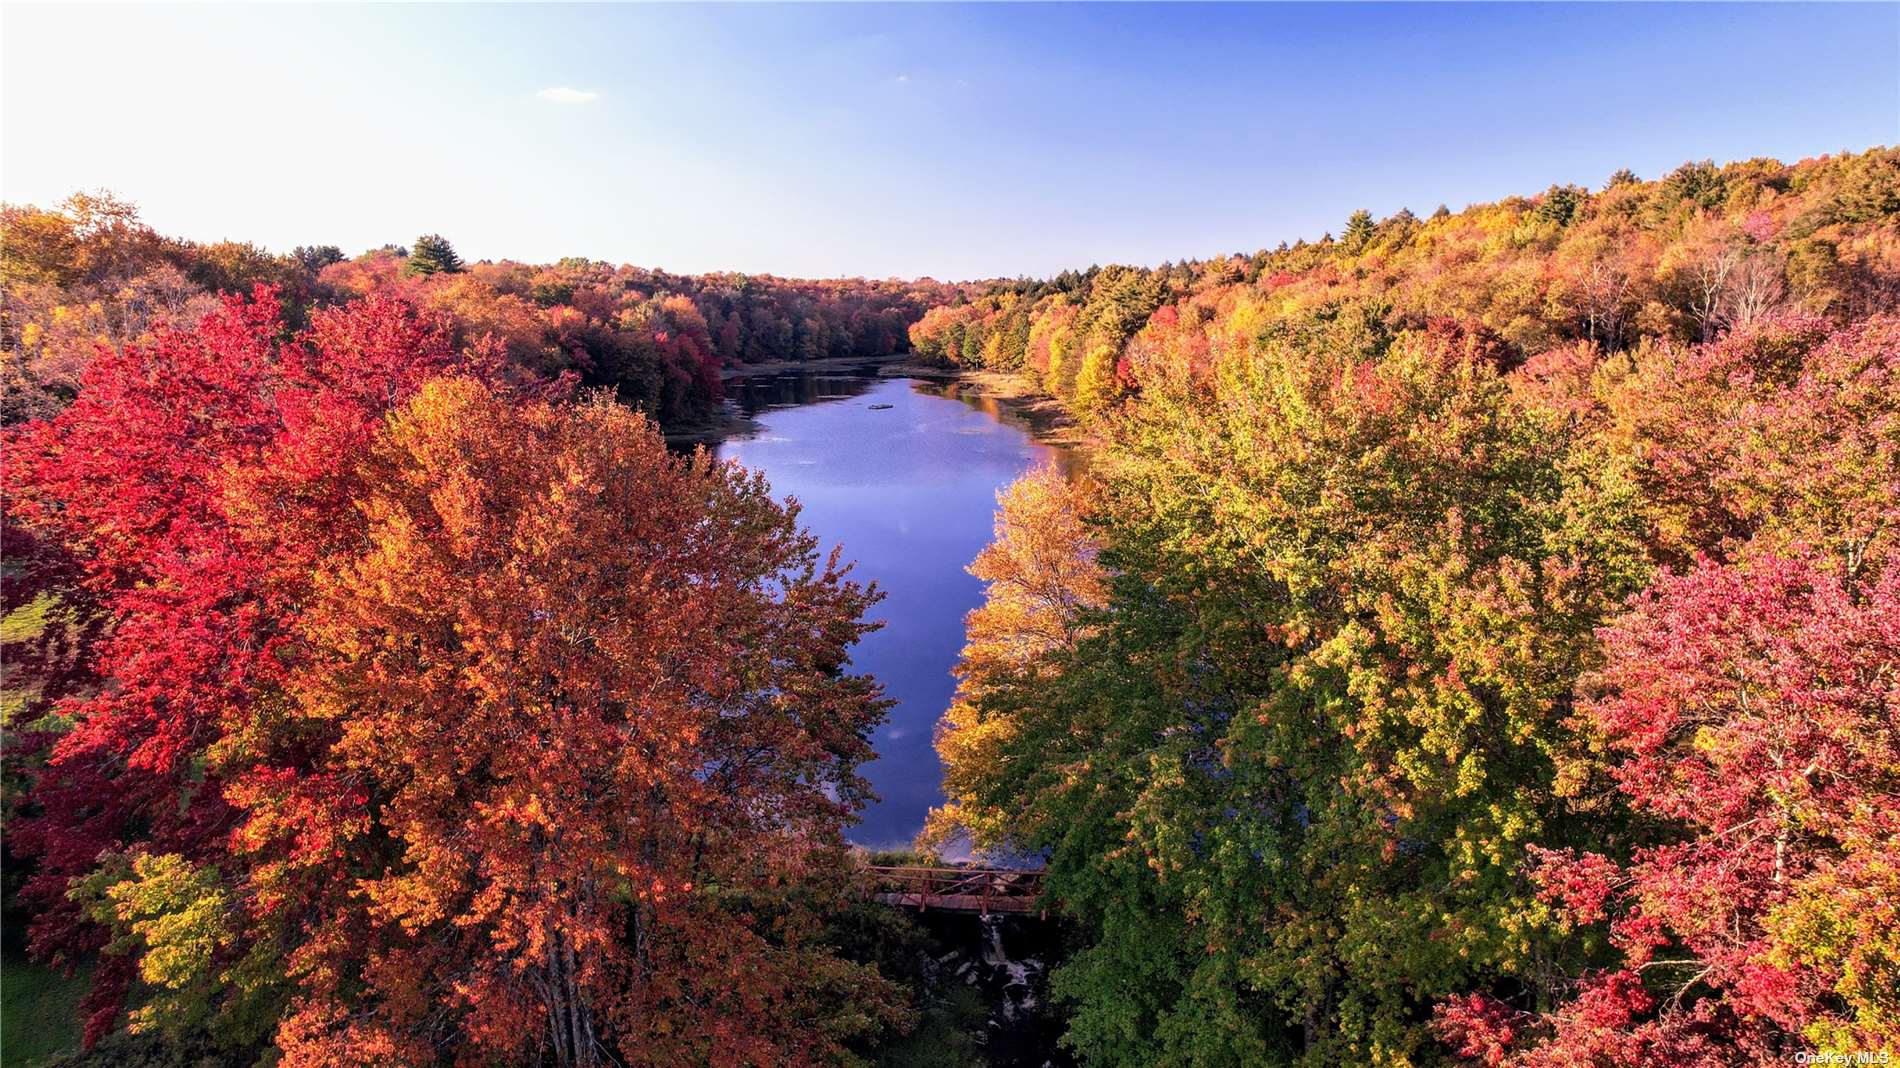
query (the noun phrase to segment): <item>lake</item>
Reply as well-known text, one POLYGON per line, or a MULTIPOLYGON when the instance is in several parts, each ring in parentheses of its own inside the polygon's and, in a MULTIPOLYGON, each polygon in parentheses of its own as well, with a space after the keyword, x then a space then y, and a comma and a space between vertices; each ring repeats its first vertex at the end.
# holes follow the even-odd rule
POLYGON ((1044 463, 1066 461, 1061 451, 1037 442, 993 402, 958 383, 878 376, 874 365, 843 370, 801 371, 733 379, 726 384, 730 400, 751 422, 719 443, 716 454, 765 473, 776 496, 795 498, 804 507, 799 521, 818 536, 823 550, 840 543, 858 581, 875 581, 887 596, 872 611, 885 625, 865 637, 853 655, 853 670, 874 674, 897 703, 873 739, 879 757, 863 771, 881 799, 866 810, 851 839, 870 848, 907 847, 931 807, 942 802, 940 764, 931 743, 934 726, 947 707, 955 685, 951 671, 963 643, 963 616, 981 602, 982 584, 964 569, 991 538, 996 493, 1027 470, 1044 463))

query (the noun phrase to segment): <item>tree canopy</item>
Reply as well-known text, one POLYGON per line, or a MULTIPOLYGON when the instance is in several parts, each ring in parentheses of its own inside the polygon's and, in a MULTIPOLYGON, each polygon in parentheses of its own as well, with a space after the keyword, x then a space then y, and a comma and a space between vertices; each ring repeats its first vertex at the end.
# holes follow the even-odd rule
POLYGON ((957 364, 1023 369, 1080 414, 1096 440, 1086 492, 1029 479, 1003 495, 997 540, 974 568, 990 592, 970 621, 957 699, 938 734, 948 799, 929 835, 1048 857, 1051 896, 1084 934, 1054 983, 1071 1010, 1067 1040, 1088 1064, 1729 1065, 1893 1047, 1899 1023, 1891 901, 1897 834, 1895 546, 1900 494, 1900 205, 1892 150, 1798 163, 1691 164, 1651 184, 1620 175, 1601 194, 1570 187, 1430 218, 1353 216, 1342 240, 1199 264, 1091 270, 1068 284, 1010 285, 927 313, 911 330, 919 354, 957 364))
POLYGON ((416 239, 404 263, 404 273, 414 275, 431 275, 439 273, 460 273, 465 267, 449 240, 437 234, 425 234, 416 239))
POLYGON ((875 593, 850 581, 758 477, 700 455, 674 457, 645 417, 600 395, 577 400, 507 385, 501 366, 456 355, 443 331, 400 301, 376 296, 319 314, 296 339, 280 342, 278 302, 267 292, 93 361, 74 404, 13 434, 8 524, 62 548, 72 563, 74 604, 107 622, 85 652, 91 682, 40 704, 21 744, 45 747, 26 806, 10 823, 9 848, 34 860, 35 947, 55 959, 100 953, 89 1033, 110 1029, 134 980, 146 991, 132 1026, 178 1037, 206 1031, 233 1050, 273 1039, 287 1065, 434 1064, 446 1057, 661 1064, 836 1059, 852 1038, 904 1019, 900 992, 828 950, 818 926, 845 860, 840 832, 866 794, 856 771, 885 705, 874 682, 844 669, 875 593))
POLYGON ((1708 163, 1419 216, 1353 213, 1339 237, 1214 259, 964 284, 677 274, 587 261, 462 263, 440 236, 362 254, 169 240, 107 193, 3 211, 4 486, 7 865, 40 959, 90 966, 89 1037, 126 1026, 212 1060, 314 1065, 850 1063, 919 1016, 894 979, 932 972, 921 941, 857 914, 845 829, 869 794, 860 773, 888 701, 849 661, 877 599, 756 475, 660 437, 717 413, 725 368, 912 350, 921 361, 1019 374, 1072 411, 1091 443, 1080 476, 1040 468, 1002 492, 952 701, 936 734, 947 798, 924 837, 1046 859, 1048 898, 1073 950, 1053 975, 1073 1054, 1101 1065, 1737 1066, 1894 1048, 1900 1017, 1900 153, 1879 149, 1797 162, 1708 163))

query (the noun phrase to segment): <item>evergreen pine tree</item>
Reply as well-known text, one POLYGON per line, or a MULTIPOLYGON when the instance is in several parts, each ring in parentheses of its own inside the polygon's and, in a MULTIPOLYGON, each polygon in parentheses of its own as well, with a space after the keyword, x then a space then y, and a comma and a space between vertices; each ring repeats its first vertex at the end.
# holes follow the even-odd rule
POLYGON ((341 262, 346 258, 341 249, 334 245, 319 245, 315 246, 297 246, 290 255, 306 270, 315 273, 332 264, 341 262))
POLYGON ((1364 247, 1373 235, 1374 221, 1369 211, 1365 209, 1356 210, 1350 217, 1344 235, 1344 242, 1349 250, 1356 251, 1364 247))
POLYGON ((406 274, 458 273, 463 270, 463 263, 448 240, 437 234, 427 234, 417 238, 410 256, 404 268, 406 274))

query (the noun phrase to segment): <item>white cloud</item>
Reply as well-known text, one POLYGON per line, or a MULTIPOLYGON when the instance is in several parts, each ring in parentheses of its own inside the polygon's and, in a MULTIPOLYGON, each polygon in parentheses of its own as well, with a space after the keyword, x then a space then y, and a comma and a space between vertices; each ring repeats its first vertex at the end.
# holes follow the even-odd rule
POLYGON ((567 87, 554 87, 540 90, 536 95, 543 100, 560 104, 581 104, 593 102, 599 98, 600 94, 594 91, 580 90, 567 87))

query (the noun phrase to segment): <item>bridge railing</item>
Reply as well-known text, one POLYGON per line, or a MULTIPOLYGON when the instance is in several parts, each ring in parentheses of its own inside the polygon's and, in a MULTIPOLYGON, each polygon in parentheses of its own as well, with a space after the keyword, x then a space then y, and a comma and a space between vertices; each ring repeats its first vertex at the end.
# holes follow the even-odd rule
POLYGON ((934 867, 866 866, 873 898, 884 903, 923 910, 932 908, 981 913, 1039 911, 1042 892, 1042 872, 1029 870, 934 867))

